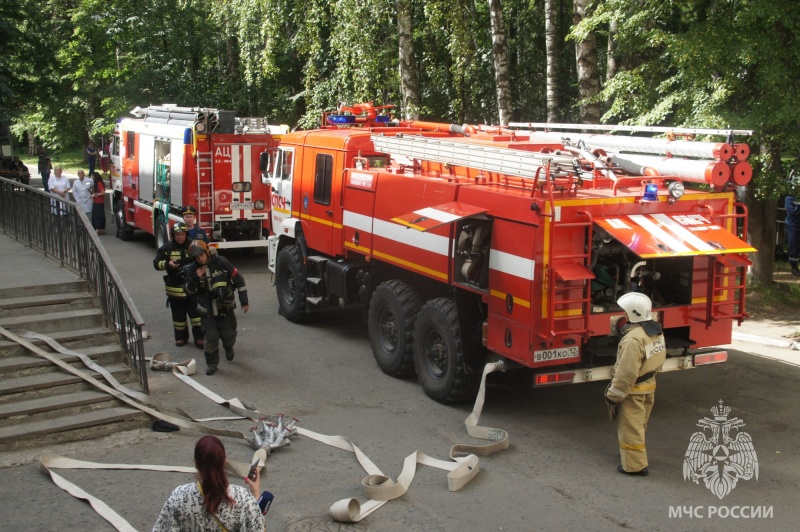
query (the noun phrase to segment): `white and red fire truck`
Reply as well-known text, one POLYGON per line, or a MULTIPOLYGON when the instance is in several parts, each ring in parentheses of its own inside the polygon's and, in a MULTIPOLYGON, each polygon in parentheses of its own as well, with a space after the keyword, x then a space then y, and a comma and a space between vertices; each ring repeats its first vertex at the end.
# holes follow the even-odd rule
POLYGON ((198 224, 216 241, 219 248, 263 247, 267 244, 270 191, 262 181, 260 162, 267 159, 262 154, 275 148, 281 134, 288 132, 287 126, 269 126, 263 118, 236 118, 233 111, 165 105, 132 110, 134 117, 119 120, 112 146, 112 179, 116 193, 113 208, 118 237, 127 240, 137 228, 156 236, 156 247, 169 240, 169 224, 181 220, 180 213, 184 207, 191 206, 197 210, 198 224))
MULTIPOLYGON (((327 116, 328 126, 318 130, 293 132, 282 137, 269 180, 273 191, 268 267, 274 272, 280 313, 297 322, 322 309, 364 303, 373 354, 382 371, 394 376, 416 375, 427 394, 440 402, 466 401, 476 392, 484 364, 492 357, 503 357, 511 366, 532 368, 534 386, 610 379, 625 312, 614 303, 625 292, 640 291, 652 298, 658 321, 663 325, 671 355, 662 370, 670 371, 726 361, 727 352, 711 347, 731 342, 732 324, 745 318, 746 254, 756 250, 737 235, 737 225, 746 224, 746 208, 736 201, 733 189, 751 178, 746 145, 610 135, 570 134, 548 124, 543 132, 404 121, 392 127, 366 105, 350 114, 327 116)), ((672 133, 733 135, 747 132, 675 129, 672 133)))

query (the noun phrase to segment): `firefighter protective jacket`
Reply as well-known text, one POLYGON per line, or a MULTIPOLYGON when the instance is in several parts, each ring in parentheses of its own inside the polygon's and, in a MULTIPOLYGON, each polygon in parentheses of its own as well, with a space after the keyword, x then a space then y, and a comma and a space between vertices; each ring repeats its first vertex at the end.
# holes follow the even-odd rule
POLYGON ((225 258, 213 253, 206 264, 206 274, 202 277, 198 277, 196 271, 203 266, 194 261, 184 269, 186 278, 184 288, 187 295, 191 296, 196 294, 198 307, 201 313, 205 309, 207 315, 216 315, 235 308, 234 287, 238 292, 241 306, 248 305, 248 297, 244 278, 232 264, 225 258))
POLYGON ((666 346, 664 337, 659 328, 657 334, 649 335, 642 323, 627 325, 619 344, 615 372, 606 396, 613 402, 619 403, 630 394, 643 394, 654 393, 656 386, 655 373, 660 369, 666 359, 666 346), (636 382, 643 376, 652 373, 646 380, 636 382))
POLYGON ((153 263, 155 269, 161 271, 166 271, 164 278, 166 294, 169 298, 186 299, 186 294, 184 288, 185 278, 184 267, 192 261, 188 254, 188 249, 191 242, 187 239, 181 246, 174 241, 167 242, 159 248, 153 263), (168 267, 169 261, 176 261, 181 265, 177 269, 168 267))

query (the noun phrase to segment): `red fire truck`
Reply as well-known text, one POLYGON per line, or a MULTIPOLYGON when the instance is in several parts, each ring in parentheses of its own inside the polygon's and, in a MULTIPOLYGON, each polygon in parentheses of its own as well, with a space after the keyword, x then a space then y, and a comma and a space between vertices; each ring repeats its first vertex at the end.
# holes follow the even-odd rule
MULTIPOLYGON (((373 354, 382 371, 396 377, 416 374, 426 394, 443 403, 473 398, 485 363, 492 357, 504 357, 511 367, 532 367, 534 386, 609 380, 625 314, 615 301, 629 291, 643 292, 653 300, 655 315, 664 328, 670 353, 664 372, 726 361, 728 353, 712 346, 730 343, 733 322, 745 318, 745 276, 752 247, 737 235, 737 224, 746 223, 746 208, 735 200, 734 188, 750 179, 746 146, 720 142, 636 138, 614 134, 582 135, 559 131, 516 130, 403 121, 392 128, 373 113, 328 116, 328 128, 294 132, 282 137, 271 176, 273 236, 269 237, 269 268, 274 272, 281 315, 298 322, 325 308, 364 303, 373 354), (603 146, 602 139, 625 140, 637 147, 603 146)), ((741 135, 744 131, 676 130, 672 133, 741 135)))
POLYGON ((114 184, 115 194, 113 209, 119 239, 128 240, 135 229, 141 229, 156 236, 156 247, 169 240, 170 221, 179 221, 182 208, 188 206, 196 207, 198 224, 223 248, 263 247, 267 244, 269 207, 269 188, 261 180, 260 162, 267 159, 262 154, 275 148, 281 134, 288 132, 287 126, 271 126, 262 118, 237 118, 232 111, 164 105, 133 109, 132 114, 136 117, 119 120, 112 146, 112 176, 119 175, 114 184))

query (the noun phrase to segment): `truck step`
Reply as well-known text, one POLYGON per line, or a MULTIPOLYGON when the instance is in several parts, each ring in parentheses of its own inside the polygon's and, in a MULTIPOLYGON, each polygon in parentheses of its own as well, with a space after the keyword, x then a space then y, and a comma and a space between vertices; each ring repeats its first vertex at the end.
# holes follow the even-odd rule
POLYGON ((322 301, 323 297, 312 296, 310 297, 306 297, 306 302, 310 305, 315 306, 319 305, 322 301))
POLYGON ((326 263, 329 260, 328 257, 320 256, 310 256, 306 259, 310 262, 314 262, 317 263, 322 264, 326 263))
POLYGON ((316 286, 320 286, 322 282, 322 279, 318 277, 309 277, 306 279, 309 284, 316 286))

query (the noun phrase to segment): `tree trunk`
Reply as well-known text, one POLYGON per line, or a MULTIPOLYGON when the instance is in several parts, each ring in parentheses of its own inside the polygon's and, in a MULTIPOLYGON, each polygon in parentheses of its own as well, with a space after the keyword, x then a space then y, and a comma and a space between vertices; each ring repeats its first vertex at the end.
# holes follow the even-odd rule
POLYGON ((558 31, 558 0, 545 0, 544 4, 545 8, 546 65, 546 97, 547 121, 551 123, 556 123, 560 121, 558 90, 559 70, 559 52, 558 31))
POLYGON ((509 56, 506 37, 506 32, 502 4, 502 0, 489 0, 492 41, 492 47, 499 119, 500 125, 508 125, 512 115, 512 105, 511 86, 509 68, 509 56))
POLYGON ((414 59, 415 55, 412 31, 412 11, 411 0, 396 0, 399 59, 399 70, 401 98, 401 114, 404 119, 419 119, 420 101, 418 78, 414 59))
MULTIPOLYGON (((773 282, 776 242, 777 201, 773 199, 757 199, 755 193, 755 179, 748 186, 747 202, 748 210, 748 230, 749 242, 759 251, 751 255, 752 265, 751 274, 752 280, 758 284, 769 286, 773 282)), ((778 144, 772 141, 763 141, 760 147, 760 153, 765 158, 762 170, 765 174, 779 174, 781 170, 780 148, 778 144)))
POLYGON ((612 79, 616 74, 619 67, 616 52, 616 42, 615 40, 618 29, 618 24, 616 20, 611 20, 609 26, 609 32, 607 46, 606 80, 607 81, 612 79))
MULTIPOLYGON (((581 99, 580 106, 581 123, 596 124, 600 122, 601 111, 599 103, 589 103, 586 101, 599 93, 600 85, 595 33, 589 33, 585 39, 576 42, 576 58, 579 95, 581 99)), ((574 0, 573 7, 573 21, 576 26, 586 17, 586 8, 590 0, 574 0)))
POLYGON ((28 148, 27 153, 28 156, 32 156, 37 153, 37 148, 35 136, 33 130, 27 128, 26 132, 28 148))

